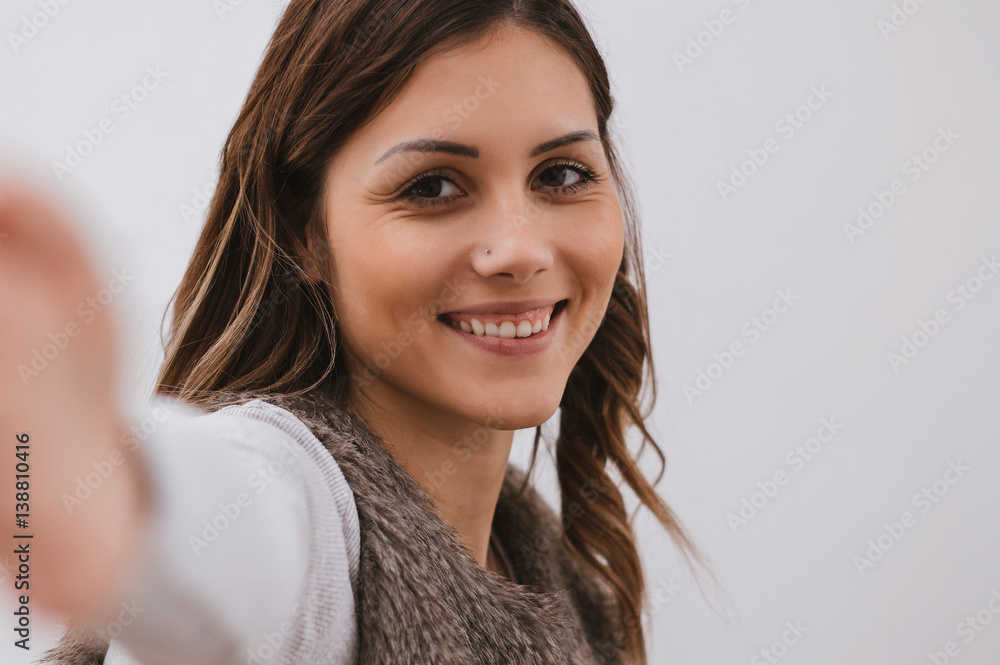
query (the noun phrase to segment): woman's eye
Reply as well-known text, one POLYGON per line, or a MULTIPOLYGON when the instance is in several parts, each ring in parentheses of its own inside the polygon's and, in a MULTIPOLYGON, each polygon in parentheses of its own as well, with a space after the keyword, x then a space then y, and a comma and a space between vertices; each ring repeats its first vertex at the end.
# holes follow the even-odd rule
POLYGON ((442 176, 429 176, 418 181, 409 187, 405 192, 409 197, 419 199, 433 199, 448 198, 453 196, 459 192, 458 188, 453 182, 442 176))
POLYGON ((581 173, 576 169, 567 165, 557 165, 546 169, 539 175, 537 179, 540 185, 544 187, 564 187, 571 186, 578 183, 582 178, 581 173))
POLYGON ((533 181, 532 186, 549 189, 557 194, 570 194, 587 187, 597 180, 597 173, 582 164, 570 163, 552 164, 546 168, 533 181))

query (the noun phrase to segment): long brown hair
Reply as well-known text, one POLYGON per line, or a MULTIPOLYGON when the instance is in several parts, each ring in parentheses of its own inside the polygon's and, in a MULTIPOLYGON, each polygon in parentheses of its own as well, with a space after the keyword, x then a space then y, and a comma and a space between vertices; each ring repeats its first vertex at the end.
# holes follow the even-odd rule
MULTIPOLYGON (((335 260, 327 244, 321 197, 326 164, 351 135, 394 99, 421 60, 434 53, 475 40, 507 25, 528 28, 560 45, 580 67, 592 90, 600 135, 622 205, 625 227, 625 249, 608 309, 570 376, 560 405, 556 457, 564 529, 561 537, 572 553, 609 583, 621 620, 620 644, 632 663, 647 662, 640 614, 645 606, 645 581, 632 527, 622 496, 609 473, 608 462, 674 538, 690 567, 692 556, 705 566, 704 558, 640 469, 627 447, 626 430, 633 425, 660 459, 662 478, 666 459, 644 424, 656 398, 642 257, 634 195, 607 129, 614 104, 606 67, 581 17, 568 0, 292 0, 279 23, 221 155, 220 179, 200 238, 174 298, 169 338, 156 390, 198 405, 213 391, 249 391, 300 394, 322 387, 340 396, 350 387, 328 283, 309 279, 302 259, 304 247, 318 247, 326 261, 335 260), (643 385, 651 388, 643 404, 643 385)), ((529 470, 530 476, 542 431, 537 427, 529 470)))

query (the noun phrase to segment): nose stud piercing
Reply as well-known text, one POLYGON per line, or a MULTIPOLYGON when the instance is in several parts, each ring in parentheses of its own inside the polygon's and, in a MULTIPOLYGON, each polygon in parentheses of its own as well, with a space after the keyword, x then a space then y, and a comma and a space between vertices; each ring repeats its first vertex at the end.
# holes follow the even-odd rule
POLYGON ((485 249, 485 254, 490 254, 490 249, 486 248, 488 249, 485 249))

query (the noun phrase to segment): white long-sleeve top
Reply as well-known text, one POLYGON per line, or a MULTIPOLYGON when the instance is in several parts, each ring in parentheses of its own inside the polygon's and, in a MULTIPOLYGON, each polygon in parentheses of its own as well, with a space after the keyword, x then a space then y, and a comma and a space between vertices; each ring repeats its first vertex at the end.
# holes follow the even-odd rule
POLYGON ((357 635, 353 592, 360 559, 360 529, 353 494, 336 462, 310 430, 291 413, 259 399, 206 414, 169 397, 157 397, 133 417, 137 455, 150 477, 154 497, 152 515, 143 538, 146 547, 121 587, 120 600, 108 613, 102 629, 112 639, 105 665, 178 665, 356 663, 357 635))

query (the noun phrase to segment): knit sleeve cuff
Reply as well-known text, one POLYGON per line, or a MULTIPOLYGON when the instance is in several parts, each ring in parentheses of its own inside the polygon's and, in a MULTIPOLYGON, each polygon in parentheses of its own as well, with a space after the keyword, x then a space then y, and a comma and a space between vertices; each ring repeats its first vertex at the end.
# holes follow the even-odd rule
POLYGON ((289 413, 259 400, 207 414, 167 397, 158 397, 133 419, 137 455, 151 483, 153 507, 143 540, 145 548, 123 586, 121 603, 110 609, 98 631, 114 641, 110 656, 125 650, 143 664, 302 663, 321 644, 343 650, 346 658, 355 645, 352 582, 356 575, 360 539, 352 496, 331 456, 302 424, 289 413))

